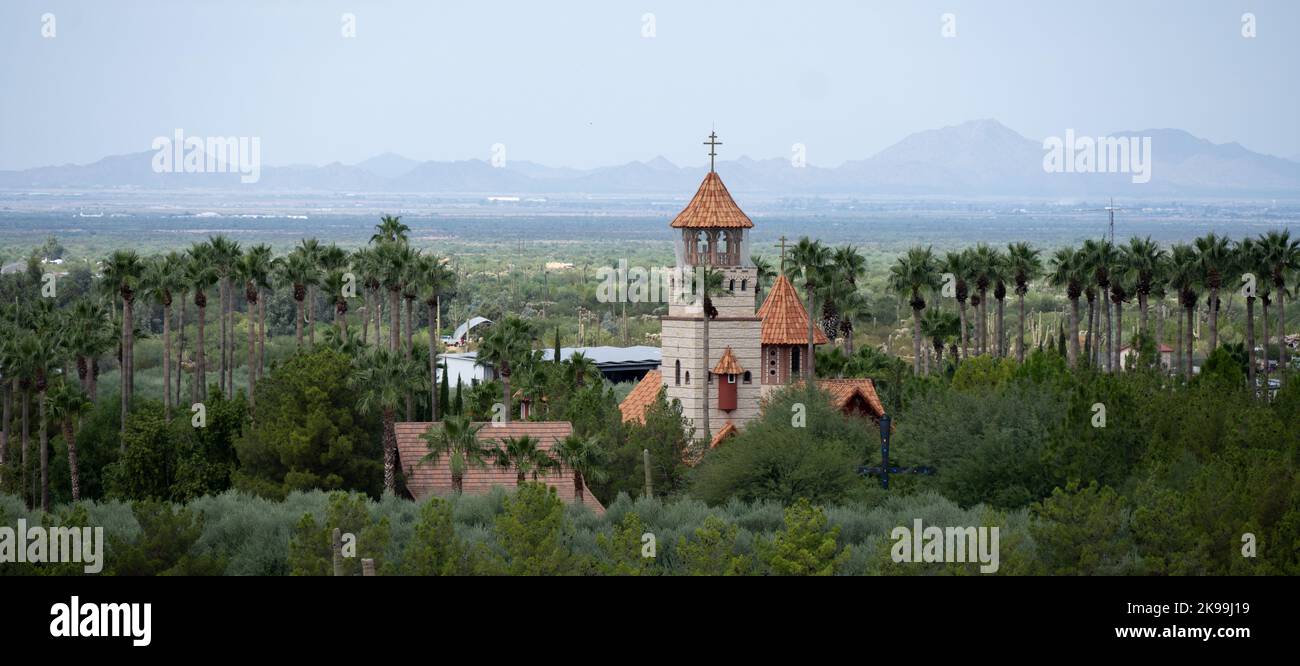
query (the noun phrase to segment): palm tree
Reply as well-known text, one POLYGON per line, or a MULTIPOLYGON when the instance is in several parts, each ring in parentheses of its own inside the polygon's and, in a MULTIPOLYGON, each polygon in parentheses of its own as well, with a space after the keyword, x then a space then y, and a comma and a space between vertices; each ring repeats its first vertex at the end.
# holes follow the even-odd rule
POLYGON ((90 297, 83 297, 74 304, 68 323, 66 344, 75 361, 78 376, 82 389, 93 402, 97 392, 97 384, 99 357, 113 347, 115 336, 111 319, 107 310, 97 299, 90 297))
POLYGON ((322 247, 316 238, 303 238, 295 250, 301 253, 311 263, 316 279, 306 284, 306 293, 304 318, 307 330, 309 347, 314 347, 315 331, 315 324, 317 319, 316 290, 322 276, 328 271, 322 262, 322 247))
POLYGON ((147 298, 163 308, 163 393, 165 418, 170 420, 173 406, 170 393, 171 379, 171 310, 173 302, 173 290, 179 282, 180 276, 181 261, 178 253, 172 252, 167 255, 151 257, 148 261, 141 278, 141 287, 147 298))
POLYGON ((48 396, 49 418, 60 424, 67 451, 70 475, 71 496, 74 503, 80 500, 80 488, 79 467, 75 428, 82 414, 93 406, 80 389, 72 384, 65 377, 48 396))
POLYGON ((400 216, 393 216, 385 215, 381 217, 381 222, 376 225, 376 232, 370 239, 371 243, 396 242, 407 243, 407 235, 410 230, 409 226, 400 222, 400 216))
POLYGON ((865 272, 865 259, 854 246, 843 246, 834 249, 831 254, 826 276, 821 293, 823 304, 822 317, 823 329, 829 340, 834 341, 841 331, 841 311, 843 306, 856 295, 858 282, 865 272))
POLYGON ((400 350, 400 339, 401 325, 399 316, 400 312, 400 297, 404 281, 407 276, 409 264, 413 256, 406 245, 393 242, 382 242, 377 248, 376 256, 379 266, 380 279, 389 296, 389 348, 394 351, 400 350))
POLYGON ((437 361, 441 330, 440 323, 441 299, 453 290, 456 282, 456 275, 446 265, 442 258, 430 255, 423 257, 420 264, 422 270, 419 285, 423 292, 429 324, 429 363, 431 420, 435 421, 439 419, 437 388, 437 361))
POLYGON ((1065 288, 1067 297, 1070 303, 1070 339, 1067 351, 1069 368, 1077 368, 1079 353, 1079 299, 1082 294, 1085 277, 1085 266, 1080 252, 1071 248, 1061 248, 1056 251, 1051 259, 1051 273, 1048 280, 1055 286, 1065 288))
POLYGON ((1009 276, 1006 267, 1006 258, 1001 251, 992 247, 989 251, 988 278, 992 281, 994 297, 997 303, 995 318, 995 329, 996 343, 993 347, 993 353, 998 357, 1006 357, 1005 338, 1005 299, 1007 294, 1006 283, 1009 276))
MULTIPOLYGON (((1116 352, 1120 344, 1116 341, 1118 325, 1112 328, 1111 309, 1112 298, 1108 298, 1108 294, 1111 290, 1110 280, 1112 274, 1121 263, 1121 255, 1109 240, 1103 239, 1099 241, 1091 239, 1084 242, 1082 252, 1091 271, 1091 278, 1099 288, 1102 298, 1102 314, 1104 318, 1104 339, 1107 346, 1104 355, 1106 368, 1113 367, 1112 359, 1116 358, 1116 352)), ((1090 361, 1101 355, 1102 337, 1092 334, 1093 326, 1089 324, 1089 335, 1091 342, 1089 355, 1090 361)), ((1093 317, 1090 307, 1090 323, 1093 317)))
POLYGON ((133 310, 135 295, 143 269, 143 264, 138 254, 133 250, 119 250, 112 253, 102 267, 102 273, 105 284, 110 285, 121 297, 123 304, 123 317, 121 331, 121 422, 124 429, 127 414, 133 390, 133 310))
POLYGON ((1225 272, 1230 271, 1230 249, 1228 239, 1212 232, 1193 241, 1201 267, 1201 282, 1208 291, 1209 329, 1209 340, 1207 354, 1214 350, 1218 343, 1218 317, 1220 304, 1218 296, 1225 272))
POLYGON ((1018 298, 1018 330, 1017 361, 1023 364, 1025 356, 1025 298, 1029 283, 1038 278, 1042 272, 1042 263, 1039 257, 1040 251, 1024 241, 1008 244, 1007 255, 1007 270, 1015 285, 1015 292, 1018 298))
POLYGON ((806 375, 810 382, 815 380, 815 342, 813 322, 816 289, 826 270, 831 257, 830 250, 817 241, 813 241, 804 235, 790 252, 790 261, 787 267, 787 278, 801 277, 806 293, 808 318, 808 340, 806 353, 807 363, 806 375))
POLYGON ((1260 242, 1264 245, 1265 267, 1277 297, 1279 353, 1278 364, 1279 369, 1285 369, 1287 365, 1287 352, 1285 328, 1285 298, 1288 281, 1291 275, 1300 270, 1300 239, 1291 240, 1289 229, 1267 231, 1260 242))
POLYGON ((246 290, 251 286, 257 298, 256 305, 257 342, 258 346, 255 367, 255 376, 259 381, 262 377, 265 358, 265 344, 267 338, 265 320, 266 304, 272 293, 275 281, 275 275, 279 271, 283 261, 275 256, 271 247, 265 244, 260 244, 250 248, 247 254, 254 255, 245 267, 245 272, 252 285, 246 284, 246 290))
POLYGON ((1180 302, 1185 312, 1186 330, 1185 344, 1186 362, 1183 366, 1185 378, 1190 381, 1194 359, 1193 341, 1195 312, 1198 295, 1196 291, 1201 279, 1201 266, 1195 247, 1178 243, 1171 248, 1168 273, 1169 284, 1176 290, 1180 302))
POLYGON ((1134 286, 1138 298, 1139 318, 1139 334, 1146 335, 1148 328, 1148 300, 1156 281, 1160 279, 1160 269, 1167 254, 1161 247, 1149 237, 1140 239, 1136 237, 1130 238, 1128 245, 1122 248, 1122 261, 1134 274, 1135 281, 1134 286))
POLYGON ((467 414, 448 415, 440 425, 432 425, 421 437, 427 444, 429 452, 421 459, 436 465, 445 455, 448 459, 452 482, 453 491, 460 494, 463 490, 463 481, 466 471, 471 468, 483 469, 490 452, 479 438, 478 433, 486 425, 473 423, 467 414))
POLYGON ((547 452, 540 447, 540 441, 528 435, 518 437, 508 437, 501 440, 491 452, 496 467, 504 469, 514 468, 517 472, 517 485, 522 485, 530 474, 534 480, 557 463, 547 452))
POLYGON ((194 379, 192 386, 192 400, 196 402, 206 399, 207 393, 206 375, 207 371, 206 356, 205 326, 207 301, 207 290, 216 282, 216 273, 213 267, 211 245, 204 243, 196 243, 187 252, 187 260, 183 269, 182 281, 193 293, 193 301, 197 311, 194 379))
POLYGON ((905 255, 898 258, 896 263, 890 268, 889 285, 892 290, 900 294, 910 294, 909 303, 913 313, 913 349, 914 353, 913 370, 918 375, 922 374, 921 368, 922 356, 922 333, 921 322, 922 312, 927 305, 922 292, 936 288, 938 281, 935 258, 931 247, 923 248, 916 246, 909 249, 905 255))
POLYGON ((774 278, 776 274, 770 262, 760 255, 750 255, 750 262, 753 266, 756 272, 755 290, 757 303, 763 303, 763 294, 767 284, 774 278))
MULTIPOLYGON (((1253 392, 1257 392, 1258 388, 1256 384, 1256 347, 1254 307, 1257 296, 1256 291, 1249 291, 1245 294, 1246 308, 1246 334, 1247 372, 1248 384, 1253 392)), ((1247 237, 1236 243, 1234 250, 1234 263, 1245 273, 1252 273, 1260 263, 1261 246, 1259 242, 1252 238, 1247 237)))
POLYGON ((406 359, 394 351, 382 349, 376 349, 355 359, 350 382, 351 387, 358 392, 357 407, 363 413, 380 412, 383 426, 384 480, 386 492, 397 494, 397 473, 400 465, 395 432, 396 410, 407 390, 422 385, 423 373, 417 364, 406 359))
POLYGON ((840 331, 843 341, 843 348, 846 356, 851 356, 854 352, 854 344, 853 339, 855 328, 855 322, 860 321, 869 313, 869 306, 867 300, 860 292, 855 291, 841 299, 839 307, 840 331))
POLYGON ((994 250, 986 244, 981 243, 971 250, 969 261, 978 296, 976 333, 977 341, 977 354, 989 353, 987 322, 987 291, 993 280, 997 266, 997 257, 994 250))
POLYGON ((958 303, 959 325, 959 333, 962 359, 969 356, 967 315, 966 311, 969 295, 969 286, 967 281, 971 273, 971 255, 970 250, 959 252, 947 252, 941 263, 940 270, 952 274, 954 282, 954 297, 958 303))
POLYGON ((281 265, 281 281, 291 286, 296 309, 295 324, 295 337, 298 350, 302 349, 304 338, 304 311, 308 285, 315 284, 319 278, 319 273, 315 261, 300 249, 296 249, 285 257, 285 261, 281 265))
POLYGON ((946 342, 951 338, 957 335, 960 322, 959 318, 956 314, 935 308, 926 311, 921 321, 922 335, 930 340, 935 354, 936 364, 935 370, 942 371, 943 365, 943 350, 946 342))
POLYGON ((256 322, 258 318, 255 314, 259 308, 262 285, 266 283, 272 269, 270 252, 261 250, 265 246, 256 246, 243 255, 236 264, 234 276, 243 287, 246 306, 247 341, 246 352, 247 388, 249 407, 255 407, 255 388, 257 380, 257 364, 255 360, 256 344, 258 338, 256 322))
POLYGON ((220 342, 219 385, 225 395, 231 395, 233 391, 233 347, 232 343, 233 325, 233 300, 231 292, 231 277, 241 253, 240 244, 222 235, 210 236, 208 242, 211 248, 212 267, 216 274, 219 294, 220 342))
POLYGON ((512 395, 510 389, 510 378, 516 364, 526 357, 531 350, 532 341, 536 336, 534 329, 527 321, 511 315, 503 321, 493 325, 479 350, 478 359, 494 366, 502 381, 504 416, 504 422, 509 423, 511 413, 512 395))
MULTIPOLYGON (((354 252, 352 256, 352 264, 359 276, 363 301, 362 330, 362 343, 368 343, 370 322, 376 319, 375 308, 372 297, 379 285, 378 276, 379 272, 375 250, 371 248, 363 248, 354 252)), ((378 329, 376 325, 376 337, 378 337, 378 329)))
MULTIPOLYGON (((1130 291, 1131 271, 1126 269, 1121 271, 1113 269, 1109 277, 1110 291, 1110 301, 1114 307, 1114 321, 1115 325, 1113 351, 1108 363, 1116 372, 1120 371, 1123 340, 1123 305, 1129 298, 1130 291)), ((1135 346, 1133 351, 1137 351, 1135 346)))
POLYGON ((598 482, 604 481, 607 475, 605 470, 606 452, 595 437, 583 437, 572 434, 559 442, 556 448, 557 458, 562 466, 566 466, 573 471, 575 496, 580 504, 585 501, 585 485, 587 480, 598 482))
POLYGON ((594 360, 579 351, 575 351, 564 362, 566 379, 578 388, 585 386, 588 381, 599 381, 601 376, 599 369, 594 360))

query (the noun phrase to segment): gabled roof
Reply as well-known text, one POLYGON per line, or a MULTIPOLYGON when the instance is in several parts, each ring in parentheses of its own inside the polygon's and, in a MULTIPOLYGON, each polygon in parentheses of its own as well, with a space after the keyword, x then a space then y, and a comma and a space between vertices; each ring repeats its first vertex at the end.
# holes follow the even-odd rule
MULTIPOLYGON (((783 275, 779 275, 756 314, 761 318, 761 344, 807 344, 809 319, 806 311, 790 281, 783 275)), ((813 326, 814 344, 827 344, 829 340, 819 326, 813 326)))
POLYGON ((726 439, 739 434, 738 428, 732 422, 727 422, 724 426, 715 433, 710 443, 710 449, 717 447, 720 443, 726 439))
POLYGON ((817 380, 818 387, 831 394, 833 406, 842 411, 849 407, 856 396, 865 404, 872 415, 878 418, 886 413, 875 390, 873 381, 868 378, 852 378, 850 379, 825 379, 817 380))
MULTIPOLYGON (((441 423, 419 422, 400 422, 395 424, 401 471, 404 475, 407 488, 417 501, 432 495, 448 495, 452 493, 451 469, 445 456, 436 464, 421 460, 428 454, 428 444, 421 436, 431 428, 441 428, 441 423)), ((485 423, 477 436, 480 441, 487 442, 512 437, 529 436, 539 440, 538 448, 549 453, 553 451, 558 442, 573 433, 570 422, 513 421, 509 423, 485 423)), ((517 486, 517 470, 493 467, 490 463, 483 469, 468 469, 463 480, 463 493, 469 495, 487 494, 495 485, 510 489, 517 486)), ((537 480, 555 488, 559 497, 566 502, 576 502, 573 473, 566 467, 559 467, 539 476, 537 480)), ((584 484, 584 504, 597 513, 603 513, 604 509, 584 484)))
POLYGON ((649 405, 655 401, 662 386, 662 379, 659 371, 648 371, 619 405, 623 422, 633 421, 644 422, 644 414, 649 405))
POLYGON ((753 228, 753 223, 734 201, 718 175, 711 171, 705 178, 693 198, 671 223, 671 228, 753 228))
POLYGON ((727 346, 722 356, 712 370, 715 375, 724 375, 728 374, 739 375, 744 373, 744 370, 735 357, 730 346, 727 346))

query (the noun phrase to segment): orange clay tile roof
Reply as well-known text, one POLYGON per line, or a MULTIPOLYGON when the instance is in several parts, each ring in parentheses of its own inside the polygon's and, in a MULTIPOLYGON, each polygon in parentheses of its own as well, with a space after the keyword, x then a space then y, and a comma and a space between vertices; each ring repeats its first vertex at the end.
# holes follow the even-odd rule
POLYGON ((852 379, 822 379, 817 381, 818 387, 832 395, 832 403, 837 409, 842 410, 849 406, 855 395, 861 397, 876 418, 886 413, 875 390, 873 381, 868 378, 856 378, 852 379))
POLYGON ((711 171, 705 178, 693 198, 671 223, 671 228, 753 228, 753 223, 734 201, 718 175, 711 171))
POLYGON ((660 371, 653 370, 646 373, 633 389, 619 405, 623 422, 633 421, 644 422, 644 414, 649 405, 656 400, 662 385, 660 371))
POLYGON ((738 375, 743 374, 744 370, 735 357, 730 346, 728 346, 720 359, 712 370, 715 375, 727 375, 725 374, 738 375))
POLYGON ((710 443, 710 449, 717 447, 721 442, 730 437, 737 435, 739 432, 738 428, 732 423, 728 422, 720 429, 715 433, 710 443))
MULTIPOLYGON (((808 317, 806 311, 790 281, 783 275, 779 275, 756 314, 761 318, 761 343, 782 345, 789 344, 808 344, 808 317)), ((813 326, 815 344, 827 344, 829 340, 819 326, 813 326)))
MULTIPOLYGON (((401 472, 405 475, 406 487, 417 501, 432 495, 448 495, 452 493, 451 468, 445 456, 436 464, 421 460, 428 452, 428 444, 421 436, 431 428, 441 428, 441 423, 417 422, 397 422, 395 426, 401 472)), ((485 442, 527 435, 539 440, 539 448, 550 453, 559 441, 573 433, 570 422, 513 421, 499 424, 486 423, 478 433, 478 440, 485 442)), ((469 468, 463 479, 463 492, 467 495, 477 495, 489 493, 493 486, 502 486, 508 490, 517 486, 517 470, 497 468, 490 463, 483 469, 469 468)), ((555 488, 560 499, 571 503, 576 501, 575 484, 572 471, 566 467, 559 467, 539 476, 537 480, 555 488)), ((584 482, 584 504, 598 514, 605 510, 592 495, 584 482)))

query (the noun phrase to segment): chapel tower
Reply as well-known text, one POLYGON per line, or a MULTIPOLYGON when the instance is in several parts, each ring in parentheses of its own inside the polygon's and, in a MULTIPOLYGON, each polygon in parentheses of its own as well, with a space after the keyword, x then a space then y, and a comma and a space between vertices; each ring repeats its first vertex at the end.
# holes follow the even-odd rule
POLYGON ((662 358, 660 372, 669 399, 679 400, 699 439, 704 437, 704 415, 707 408, 711 434, 716 435, 730 424, 732 430, 758 415, 762 386, 758 376, 761 360, 761 321, 756 314, 757 272, 749 258, 749 233, 754 224, 734 201, 714 168, 717 140, 715 132, 705 144, 710 146, 710 169, 693 198, 670 224, 675 234, 676 280, 691 280, 693 286, 677 285, 666 315, 662 317, 662 358), (704 271, 715 271, 723 277, 721 287, 712 294, 707 312, 702 298, 697 298, 694 289, 704 271), (706 359, 705 316, 709 317, 706 359), (691 290, 683 297, 676 292, 680 289, 691 290))

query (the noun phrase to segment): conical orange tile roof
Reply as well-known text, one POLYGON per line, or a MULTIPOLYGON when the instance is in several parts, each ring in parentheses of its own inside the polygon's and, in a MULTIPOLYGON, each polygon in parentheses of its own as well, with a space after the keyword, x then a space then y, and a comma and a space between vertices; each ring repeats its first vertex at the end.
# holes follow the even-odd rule
MULTIPOLYGON (((806 311, 790 281, 783 275, 779 275, 757 313, 761 320, 761 344, 808 344, 808 317, 806 311)), ((827 344, 829 340, 819 326, 814 326, 814 344, 827 344)))
POLYGON ((732 374, 736 375, 743 374, 744 370, 735 357, 730 346, 728 346, 719 360, 712 370, 715 375, 719 375, 732 374))
POLYGON ((718 175, 711 171, 705 178, 693 198, 671 223, 671 228, 753 228, 753 223, 734 201, 718 175))

